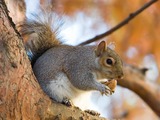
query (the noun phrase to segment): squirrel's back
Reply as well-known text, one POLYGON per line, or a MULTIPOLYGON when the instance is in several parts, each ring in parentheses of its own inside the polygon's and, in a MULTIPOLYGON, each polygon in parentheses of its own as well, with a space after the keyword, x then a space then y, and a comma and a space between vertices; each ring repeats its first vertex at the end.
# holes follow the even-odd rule
POLYGON ((33 65, 37 58, 43 54, 44 52, 53 47, 61 44, 59 40, 57 40, 57 28, 52 28, 54 20, 53 21, 54 15, 55 14, 48 13, 44 13, 39 16, 38 15, 34 15, 32 19, 27 19, 22 23, 21 23, 19 27, 20 27, 20 32, 24 39, 25 44, 27 52, 28 55, 33 65))
POLYGON ((50 79, 55 77, 56 72, 64 71, 68 69, 69 68, 77 66, 78 68, 74 71, 81 69, 82 66, 84 70, 86 68, 88 69, 90 64, 90 68, 94 68, 92 67, 95 66, 95 58, 96 60, 94 49, 95 51, 95 46, 74 46, 60 45, 58 46, 52 47, 39 57, 33 66, 34 73, 35 73, 37 77, 40 76, 39 80, 43 80, 44 78, 50 80, 50 79), (84 53, 85 50, 85 55, 84 53))

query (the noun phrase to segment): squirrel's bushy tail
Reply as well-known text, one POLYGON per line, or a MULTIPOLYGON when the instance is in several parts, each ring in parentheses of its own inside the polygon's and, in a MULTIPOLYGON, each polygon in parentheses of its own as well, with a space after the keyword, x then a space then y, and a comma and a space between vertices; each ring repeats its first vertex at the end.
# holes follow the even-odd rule
POLYGON ((33 65, 33 64, 39 56, 41 56, 44 52, 52 47, 59 45, 60 45, 60 41, 57 38, 58 27, 60 26, 60 25, 56 28, 54 28, 56 23, 53 23, 56 16, 54 14, 48 13, 43 13, 39 16, 40 15, 33 15, 33 18, 31 19, 27 19, 22 23, 18 26, 20 27, 20 32, 22 36, 25 40, 25 45, 27 52, 28 55, 33 65))

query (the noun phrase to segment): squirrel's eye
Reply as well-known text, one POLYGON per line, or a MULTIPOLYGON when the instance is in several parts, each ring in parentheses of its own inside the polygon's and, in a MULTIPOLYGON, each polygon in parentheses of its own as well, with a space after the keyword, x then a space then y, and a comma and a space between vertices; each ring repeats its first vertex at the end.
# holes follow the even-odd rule
POLYGON ((106 61, 106 62, 108 65, 112 65, 113 63, 111 59, 109 57, 106 61))
POLYGON ((110 57, 106 59, 106 64, 107 66, 111 66, 115 64, 115 60, 112 58, 110 57))

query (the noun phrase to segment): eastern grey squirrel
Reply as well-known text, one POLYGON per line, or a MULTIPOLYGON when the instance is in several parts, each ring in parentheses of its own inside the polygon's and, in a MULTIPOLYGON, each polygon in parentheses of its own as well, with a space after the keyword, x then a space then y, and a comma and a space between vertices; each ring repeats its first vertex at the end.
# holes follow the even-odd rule
POLYGON ((96 90, 102 93, 107 95, 112 93, 112 91, 109 87, 102 84, 101 79, 106 79, 110 80, 115 79, 121 79, 123 76, 122 61, 118 54, 113 50, 107 46, 105 41, 100 42, 97 46, 77 46, 63 45, 56 37, 56 32, 52 28, 52 17, 49 15, 44 15, 44 18, 38 17, 32 20, 27 19, 21 26, 21 32, 22 36, 28 39, 26 43, 27 50, 30 54, 31 62, 33 62, 33 70, 36 77, 42 88, 50 97, 58 102, 62 102, 66 104, 71 104, 70 101, 85 91, 96 90))

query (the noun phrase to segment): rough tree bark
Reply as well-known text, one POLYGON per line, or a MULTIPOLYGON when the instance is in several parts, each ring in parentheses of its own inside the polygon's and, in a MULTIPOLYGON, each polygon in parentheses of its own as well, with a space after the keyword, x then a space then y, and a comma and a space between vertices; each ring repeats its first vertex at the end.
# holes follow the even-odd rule
POLYGON ((72 107, 72 108, 67 107, 61 104, 56 103, 51 101, 48 96, 45 95, 34 77, 30 63, 25 52, 21 37, 20 36, 15 28, 15 26, 11 19, 8 15, 8 11, 3 0, 0 0, 0 119, 8 119, 8 120, 12 119, 16 120, 23 119, 29 120, 28 119, 38 120, 39 119, 74 119, 103 119, 105 118, 100 118, 96 116, 92 116, 88 114, 81 111, 80 109, 72 107))
MULTIPOLYGON (((0 119, 17 119, 15 120, 22 119, 62 119, 99 119, 97 120, 103 119, 96 116, 92 116, 83 112, 77 108, 70 108, 58 103, 53 102, 44 94, 36 80, 33 74, 31 66, 27 56, 25 52, 21 37, 16 30, 14 25, 11 19, 8 15, 8 12, 3 0, 0 0, 0 119)), ((124 80, 118 81, 118 84, 122 86, 130 89, 138 94, 160 117, 160 90, 158 87, 152 86, 144 81, 143 82, 144 76, 138 69, 136 69, 125 67, 125 76, 124 80)))

